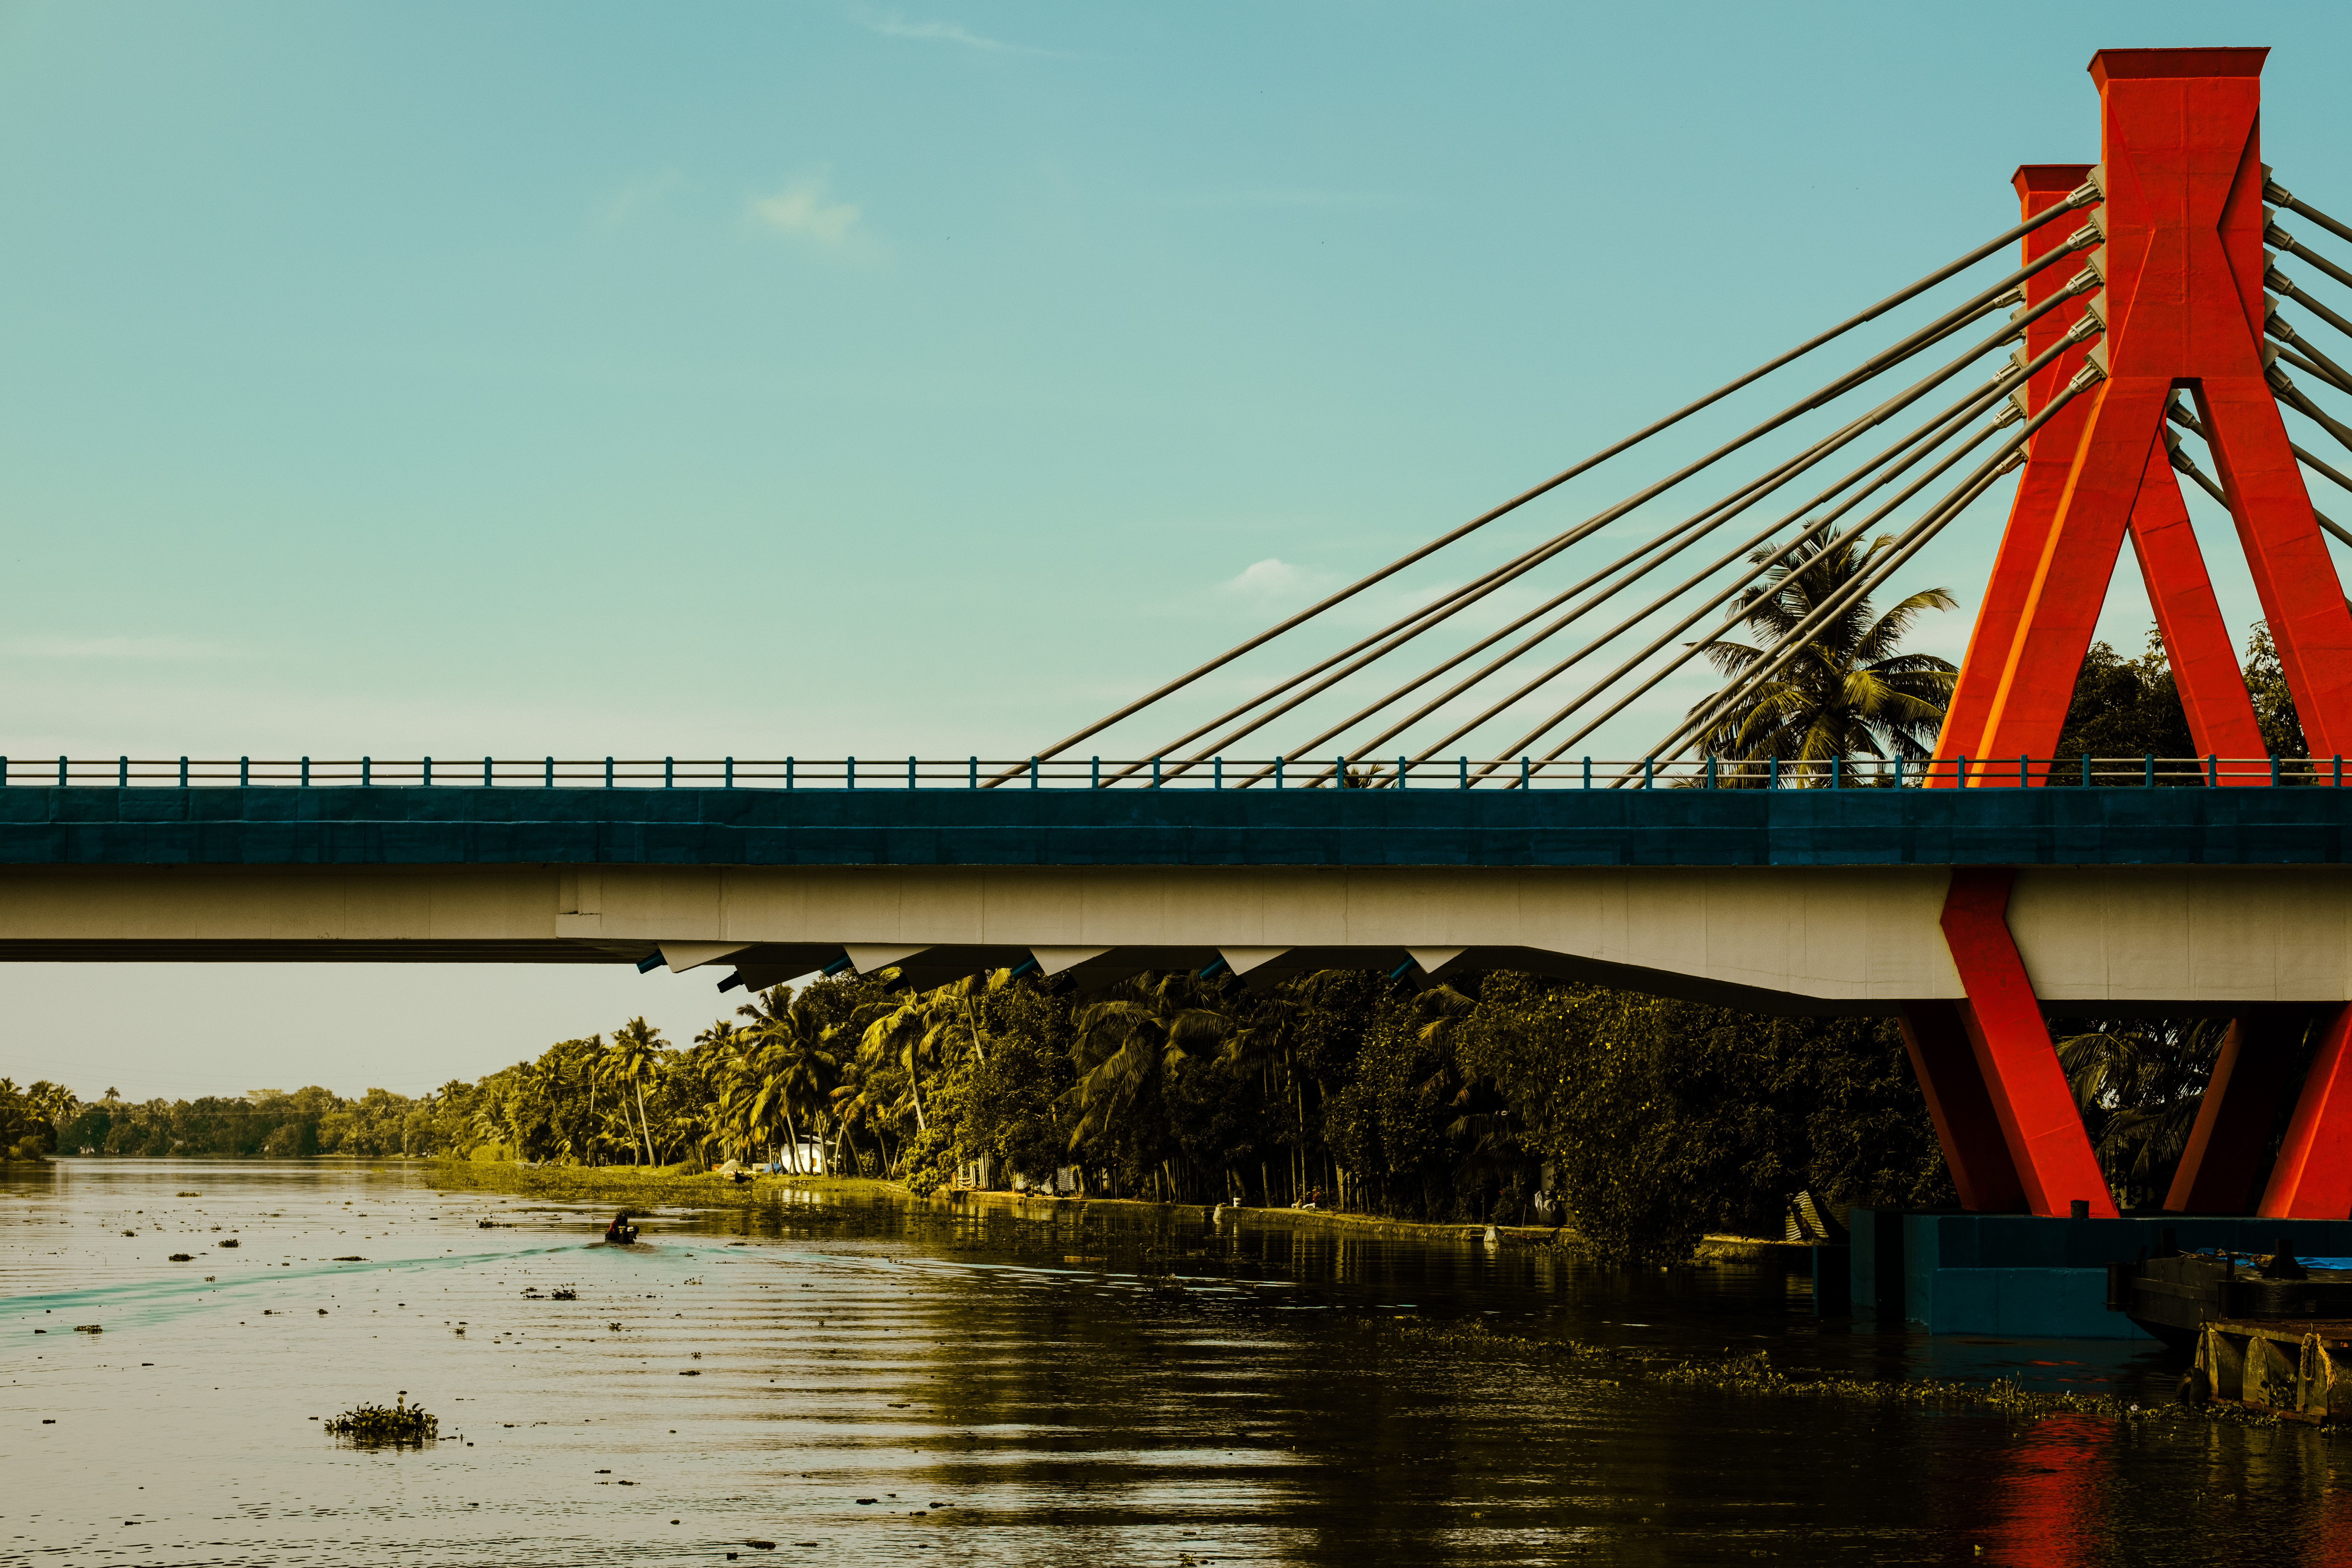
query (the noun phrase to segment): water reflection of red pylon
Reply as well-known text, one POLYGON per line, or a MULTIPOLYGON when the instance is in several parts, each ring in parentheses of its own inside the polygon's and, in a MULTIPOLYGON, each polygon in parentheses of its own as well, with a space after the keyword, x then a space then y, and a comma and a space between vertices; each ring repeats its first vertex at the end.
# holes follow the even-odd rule
POLYGON ((2103 1497, 2116 1427, 2111 1419, 2088 1415, 2063 1415, 2046 1417, 2024 1427, 2010 1447, 1991 1499, 1992 1528, 1984 1552, 1987 1563, 2021 1565, 2025 1568, 2072 1568, 2091 1563, 2105 1533, 2102 1524, 2103 1497))

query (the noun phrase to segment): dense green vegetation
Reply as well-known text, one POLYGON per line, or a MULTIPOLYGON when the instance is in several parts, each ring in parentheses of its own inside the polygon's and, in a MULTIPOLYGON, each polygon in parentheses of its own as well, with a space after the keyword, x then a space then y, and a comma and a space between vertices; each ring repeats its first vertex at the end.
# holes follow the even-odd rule
MULTIPOLYGON (((2107 642, 2095 642, 2086 654, 2054 753, 2056 759, 2156 757, 2179 759, 2199 754, 2158 630, 2151 626, 2140 658, 2126 660, 2107 642)), ((2276 649, 2266 626, 2258 624, 2248 639, 2242 671, 2268 752, 2283 758, 2305 758, 2308 752, 2276 649)), ((2079 783, 2077 772, 2053 767, 2050 782, 2063 787, 2079 783)), ((2196 777, 2159 775, 2159 784, 2196 786, 2196 777)))
POLYGON ((970 1178, 1002 1185, 1074 1179, 1093 1195, 1279 1205, 1305 1201, 1406 1218, 1526 1223, 1560 1216, 1538 1206, 1546 1181, 1587 1243, 1609 1254, 1677 1253, 1708 1229, 1780 1232, 1790 1195, 1808 1188, 1827 1203, 1935 1203, 1950 1195, 1923 1105, 1888 1020, 1769 1018, 1506 973, 1423 989, 1369 972, 1327 971, 1254 992, 1228 974, 1145 973, 1095 995, 1005 972, 915 993, 894 989, 887 973, 772 989, 677 1048, 635 1019, 613 1037, 559 1042, 530 1061, 411 1100, 379 1089, 348 1102, 320 1089, 135 1106, 112 1096, 60 1110, 64 1148, 120 1154, 422 1154, 592 1166, 766 1161, 808 1141, 834 1171, 896 1177, 922 1193, 970 1178))

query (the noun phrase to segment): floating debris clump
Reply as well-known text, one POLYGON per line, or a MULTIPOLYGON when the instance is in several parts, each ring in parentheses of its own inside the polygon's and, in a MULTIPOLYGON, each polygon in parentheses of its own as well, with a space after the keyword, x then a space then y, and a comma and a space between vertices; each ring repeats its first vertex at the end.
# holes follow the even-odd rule
POLYGON ((324 1423, 324 1431, 336 1437, 349 1439, 360 1447, 419 1446, 437 1438, 438 1419, 420 1406, 408 1406, 402 1390, 393 1408, 373 1405, 361 1405, 324 1423))

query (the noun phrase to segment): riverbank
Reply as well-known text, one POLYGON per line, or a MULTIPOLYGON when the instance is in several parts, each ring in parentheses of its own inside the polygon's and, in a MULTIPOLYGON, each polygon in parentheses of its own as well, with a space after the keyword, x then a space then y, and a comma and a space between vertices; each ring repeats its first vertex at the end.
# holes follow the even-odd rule
MULTIPOLYGON (((771 1201, 782 1191, 798 1191, 843 1200, 887 1198, 944 1215, 1005 1213, 1027 1219, 1080 1222, 1090 1213, 1139 1216, 1155 1215, 1178 1224, 1212 1225, 1214 1206, 1032 1193, 950 1189, 919 1197, 899 1182, 836 1175, 761 1175, 743 1183, 683 1167, 525 1166, 501 1162, 441 1161, 434 1163, 434 1184, 446 1189, 491 1191, 564 1201, 608 1203, 641 1209, 661 1205, 737 1206, 771 1201)), ((1225 1221, 1264 1227, 1381 1238, 1577 1251, 1582 1244, 1569 1228, 1428 1223, 1326 1209, 1227 1207, 1225 1221)), ((1691 1262, 1777 1262, 1794 1270, 1810 1270, 1810 1245, 1726 1234, 1705 1236, 1691 1256, 1691 1262)))
POLYGON ((540 1165, 449 1160, 432 1164, 432 1184, 444 1190, 499 1192, 564 1201, 593 1201, 642 1210, 664 1204, 732 1206, 772 1201, 784 1191, 802 1191, 843 1200, 903 1194, 904 1188, 860 1177, 819 1175, 760 1175, 740 1183, 711 1173, 697 1173, 683 1165, 660 1167, 540 1165))
MULTIPOLYGON (((1326 1209, 1226 1207, 1225 1221, 1266 1227, 1381 1238, 1581 1250, 1580 1237, 1566 1227, 1435 1224, 1326 1209)), ((873 1184, 914 1205, 949 1213, 1006 1212, 1031 1219, 1068 1218, 1076 1221, 1093 1210, 1138 1215, 1155 1212, 1179 1223, 1210 1225, 1214 1206, 1003 1191, 945 1190, 919 1198, 898 1183, 873 1184)), ((1779 1260, 1792 1268, 1809 1269, 1811 1248, 1806 1244, 1730 1235, 1709 1235, 1695 1248, 1692 1262, 1779 1260)))

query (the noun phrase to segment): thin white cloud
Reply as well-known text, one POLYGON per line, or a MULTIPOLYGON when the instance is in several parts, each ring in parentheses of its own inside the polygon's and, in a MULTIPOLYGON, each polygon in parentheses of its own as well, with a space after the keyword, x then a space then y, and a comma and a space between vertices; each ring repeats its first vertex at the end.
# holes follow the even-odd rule
POLYGON ((1223 585, 1227 591, 1259 596, 1274 596, 1294 592, 1306 581, 1306 574, 1297 567, 1276 558, 1268 558, 1253 563, 1223 585))
POLYGON ((884 17, 858 16, 858 24, 881 36, 919 41, 948 43, 981 52, 1041 57, 1050 55, 1050 51, 977 35, 956 23, 939 21, 910 22, 896 16, 884 17))
POLYGON ((30 636, 0 640, 0 653, 20 658, 76 660, 141 660, 184 661, 236 658, 236 650, 226 644, 201 640, 158 637, 77 637, 48 636, 30 636))
POLYGON ((769 229, 840 254, 872 254, 883 248, 864 225, 861 209, 856 204, 833 198, 822 176, 804 176, 794 180, 773 195, 751 198, 747 208, 750 217, 769 229))
POLYGON ((595 216, 597 226, 607 231, 621 226, 682 183, 682 176, 677 170, 666 170, 631 181, 599 205, 595 216))

